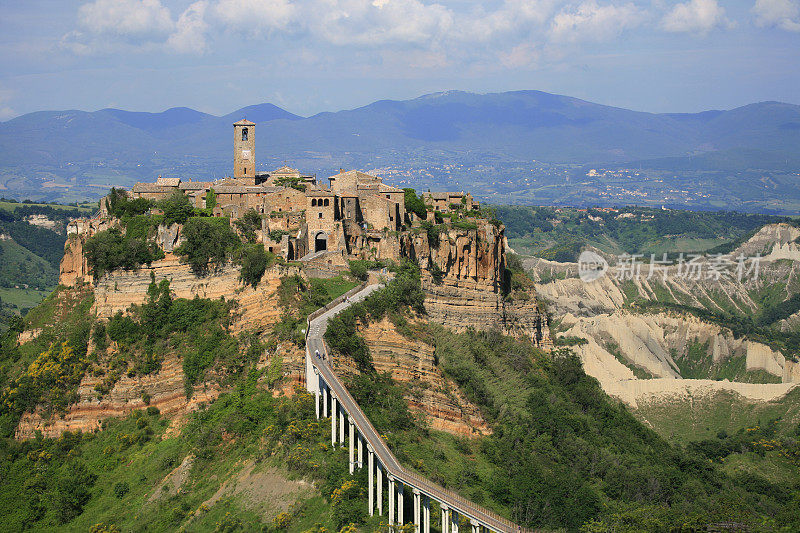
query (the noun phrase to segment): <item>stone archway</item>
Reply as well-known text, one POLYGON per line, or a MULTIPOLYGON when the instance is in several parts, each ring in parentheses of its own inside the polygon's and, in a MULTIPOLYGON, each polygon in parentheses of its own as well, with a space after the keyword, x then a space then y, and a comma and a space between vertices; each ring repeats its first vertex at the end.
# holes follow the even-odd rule
POLYGON ((328 242, 327 241, 327 235, 324 231, 320 231, 315 235, 314 242, 314 252, 326 251, 328 247, 327 246, 328 242))

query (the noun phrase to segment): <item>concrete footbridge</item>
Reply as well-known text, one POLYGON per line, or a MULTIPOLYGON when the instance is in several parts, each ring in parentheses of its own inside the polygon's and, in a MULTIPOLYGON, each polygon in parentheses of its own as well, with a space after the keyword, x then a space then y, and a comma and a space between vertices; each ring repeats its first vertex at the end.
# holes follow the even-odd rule
POLYGON ((413 502, 413 522, 418 533, 430 533, 431 501, 437 502, 441 512, 442 533, 457 533, 461 516, 471 524, 472 533, 486 531, 507 533, 527 531, 510 521, 462 497, 403 467, 396 458, 331 367, 328 350, 323 338, 329 319, 353 303, 360 301, 384 285, 377 283, 372 285, 362 284, 309 316, 306 340, 306 386, 308 391, 315 395, 316 418, 331 418, 331 442, 333 446, 349 443, 349 462, 351 475, 358 468, 368 467, 368 506, 370 517, 376 512, 384 515, 383 502, 384 478, 388 489, 388 521, 390 525, 401 525, 411 521, 404 518, 405 487, 409 487, 413 502))

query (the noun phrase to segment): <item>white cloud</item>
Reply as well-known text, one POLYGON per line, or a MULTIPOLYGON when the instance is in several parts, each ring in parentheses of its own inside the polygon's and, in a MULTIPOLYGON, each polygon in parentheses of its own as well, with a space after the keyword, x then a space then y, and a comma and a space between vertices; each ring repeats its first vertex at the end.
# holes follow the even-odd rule
POLYGON ((257 34, 267 31, 281 30, 288 29, 291 24, 295 22, 295 17, 297 13, 297 6, 289 0, 221 0, 214 6, 214 12, 225 24, 234 29, 250 34, 257 34))
POLYGON ((162 5, 160 0, 97 0, 81 6, 78 11, 78 21, 80 26, 88 32, 95 33, 105 33, 126 36, 145 36, 165 34, 171 31, 174 26, 169 9, 162 5))
POLYGON ((204 16, 207 6, 206 0, 202 0, 192 4, 182 13, 177 22, 175 32, 168 37, 167 45, 175 51, 179 53, 192 53, 201 54, 206 51, 206 38, 205 33, 208 28, 208 24, 204 21, 204 16))
POLYGON ((190 5, 175 22, 169 9, 162 4, 160 0, 96 0, 81 6, 78 10, 78 29, 65 33, 60 42, 60 46, 78 55, 87 55, 113 53, 121 50, 150 51, 167 49, 178 53, 203 54, 207 48, 206 33, 208 26, 203 17, 208 5, 208 0, 199 0, 190 5))
POLYGON ((446 7, 437 3, 427 4, 417 0, 340 0, 326 3, 318 8, 311 4, 306 4, 305 20, 309 21, 311 31, 328 42, 339 45, 357 44, 364 45, 373 45, 395 43, 425 44, 440 40, 448 35, 453 26, 453 13, 446 7))
POLYGON ((589 0, 575 7, 564 8, 554 17, 551 24, 550 33, 553 40, 559 42, 602 41, 612 39, 626 30, 639 26, 644 21, 644 14, 634 5, 630 3, 621 5, 600 5, 593 0, 589 0))
POLYGON ((800 6, 796 1, 790 0, 756 0, 755 4, 751 11, 756 15, 756 25, 763 27, 777 27, 787 31, 800 32, 800 6))
POLYGON ((479 9, 458 18, 456 28, 458 40, 483 42, 494 39, 507 39, 517 33, 529 34, 534 30, 540 29, 548 22, 560 0, 507 0, 496 10, 487 12, 483 9, 479 9))
POLYGON ((678 4, 662 18, 661 27, 668 32, 684 32, 704 35, 717 27, 731 27, 732 23, 725 17, 725 10, 714 0, 691 0, 685 3, 678 4))

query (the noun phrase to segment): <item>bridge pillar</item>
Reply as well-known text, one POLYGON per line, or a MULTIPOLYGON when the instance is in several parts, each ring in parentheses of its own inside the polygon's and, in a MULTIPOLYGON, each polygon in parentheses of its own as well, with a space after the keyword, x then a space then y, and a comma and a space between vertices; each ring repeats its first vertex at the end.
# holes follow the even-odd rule
POLYGON ((343 445, 345 442, 345 412, 343 407, 340 407, 339 412, 340 421, 339 432, 339 443, 343 445))
POLYGON ((368 447, 367 454, 368 452, 368 501, 369 515, 374 517, 374 454, 372 450, 368 447))
POLYGON ((440 504, 441 510, 441 529, 442 533, 449 533, 450 517, 450 511, 448 507, 444 504, 440 504))
POLYGON ((355 425, 351 420, 349 423, 349 469, 350 475, 353 475, 354 471, 354 451, 355 425))
POLYGON ((322 389, 323 403, 323 417, 327 417, 328 415, 329 391, 327 387, 323 387, 322 389))
POLYGON ((481 527, 479 523, 475 521, 471 521, 471 532, 474 533, 480 533, 480 531, 481 527))
POLYGON ((315 409, 316 419, 320 419, 320 392, 318 387, 314 392, 315 396, 315 409))
POLYGON ((383 514, 383 496, 382 498, 383 490, 383 470, 381 465, 377 462, 377 472, 376 470, 377 478, 377 500, 378 514, 382 516, 383 514))
POLYGON ((416 533, 421 533, 421 495, 419 489, 413 489, 413 517, 415 528, 416 533))
POLYGON ((424 502, 422 512, 423 512, 422 527, 422 533, 430 533, 430 497, 426 495, 424 498, 424 502))
POLYGON ((389 523, 391 528, 395 523, 395 500, 396 496, 395 491, 395 483, 394 479, 390 477, 388 481, 389 481, 389 492, 388 496, 389 506, 389 523))
POLYGON ((356 466, 360 469, 363 468, 364 463, 363 462, 363 439, 361 435, 357 433, 357 462, 356 466))
POLYGON ((398 507, 397 511, 398 519, 398 523, 402 526, 404 523, 404 486, 402 483, 398 483, 398 493, 397 491, 398 498, 397 505, 398 507))
POLYGON ((459 517, 458 513, 454 510, 451 510, 450 516, 451 520, 451 528, 450 526, 451 533, 459 533, 459 517))
POLYGON ((335 447, 336 443, 337 431, 337 419, 338 415, 337 408, 337 401, 336 397, 332 395, 331 398, 331 431, 332 447, 335 447))

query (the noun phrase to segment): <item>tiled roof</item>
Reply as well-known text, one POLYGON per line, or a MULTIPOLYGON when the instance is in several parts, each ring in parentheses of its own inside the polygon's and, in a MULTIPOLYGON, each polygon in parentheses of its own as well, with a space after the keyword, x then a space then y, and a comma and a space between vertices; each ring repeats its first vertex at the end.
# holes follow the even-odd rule
POLYGON ((235 126, 255 126, 256 124, 246 119, 241 119, 243 120, 238 121, 233 124, 235 126))
POLYGON ((181 178, 164 178, 160 177, 156 179, 156 184, 162 186, 174 187, 178 187, 181 182, 181 178))
POLYGON ((379 190, 382 193, 401 193, 405 192, 402 189, 389 185, 381 183, 379 190))
POLYGON ((179 186, 180 190, 194 190, 207 189, 211 187, 212 183, 210 182, 194 182, 191 181, 187 182, 181 182, 179 186))

